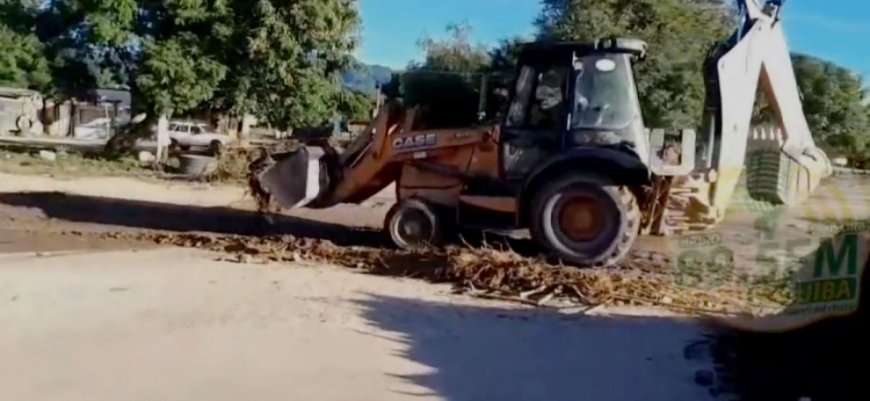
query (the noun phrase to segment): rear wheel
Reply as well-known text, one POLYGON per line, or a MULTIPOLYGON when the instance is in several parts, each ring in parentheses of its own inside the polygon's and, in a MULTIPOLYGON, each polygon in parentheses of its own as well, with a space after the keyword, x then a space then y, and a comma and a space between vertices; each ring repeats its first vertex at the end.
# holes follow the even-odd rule
POLYGON ((626 255, 639 233, 640 211, 634 194, 627 187, 615 185, 605 178, 591 175, 569 174, 558 178, 544 186, 534 198, 530 212, 531 232, 534 239, 564 262, 584 267, 607 266, 616 263, 626 255))
POLYGON ((400 201, 391 208, 385 219, 384 229, 387 239, 395 246, 400 249, 410 249, 431 246, 439 246, 443 244, 443 222, 435 208, 427 203, 416 199, 406 199, 400 201))

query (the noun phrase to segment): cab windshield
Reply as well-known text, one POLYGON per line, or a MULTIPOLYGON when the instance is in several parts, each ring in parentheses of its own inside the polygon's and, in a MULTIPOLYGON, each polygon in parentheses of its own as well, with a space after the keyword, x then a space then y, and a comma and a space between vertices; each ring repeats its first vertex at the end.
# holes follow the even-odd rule
POLYGON ((627 55, 619 54, 601 54, 583 57, 576 62, 575 95, 574 110, 571 123, 573 129, 618 129, 623 128, 630 124, 638 112, 638 104, 631 73, 631 66, 627 55))

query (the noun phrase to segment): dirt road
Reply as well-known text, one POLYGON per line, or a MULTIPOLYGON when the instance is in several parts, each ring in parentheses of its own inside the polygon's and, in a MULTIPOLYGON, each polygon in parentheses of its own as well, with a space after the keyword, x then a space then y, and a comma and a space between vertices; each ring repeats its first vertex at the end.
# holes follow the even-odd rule
MULTIPOLYGON (((13 189, 14 176, 0 179, 0 221, 4 222, 0 237, 0 368, 0 399, 7 400, 301 400, 571 400, 696 400, 705 398, 708 390, 692 382, 695 370, 709 368, 710 362, 684 360, 684 346, 702 337, 702 327, 673 317, 594 317, 520 308, 516 304, 485 301, 451 293, 450 287, 413 280, 372 276, 323 265, 299 264, 241 264, 218 261, 219 255, 199 251, 57 234, 68 230, 159 230, 242 231, 257 224, 250 212, 229 208, 236 199, 233 191, 220 189, 198 198, 206 205, 201 211, 188 204, 199 189, 125 186, 123 191, 98 192, 93 184, 53 183, 19 178, 19 188, 13 189), (51 188, 69 190, 68 194, 46 193, 51 188)), ((346 231, 308 217, 291 217, 294 229, 339 240, 343 231, 352 242, 366 241, 373 233, 346 231)), ((357 208, 350 221, 365 226, 357 208)), ((100 191, 116 188, 119 183, 110 179, 100 191)))
MULTIPOLYGON (((601 309, 596 316, 523 309, 512 303, 489 302, 451 293, 448 287, 411 280, 372 276, 319 264, 241 264, 219 261, 219 255, 188 249, 169 248, 131 241, 64 235, 69 232, 148 231, 248 234, 267 232, 328 239, 342 245, 377 244, 380 221, 391 200, 382 197, 362 206, 344 206, 328 211, 300 210, 279 218, 276 226, 265 225, 238 188, 147 182, 118 178, 94 178, 64 181, 48 177, 0 175, 0 340, 0 399, 7 400, 239 400, 348 400, 432 399, 445 400, 533 400, 544 399, 637 400, 679 400, 728 399, 727 392, 711 399, 708 389, 692 382, 698 369, 713 370, 710 358, 685 359, 685 346, 710 333, 697 323, 672 317, 625 317, 626 310, 601 309)), ((752 250, 759 211, 738 210, 724 228, 752 250)), ((788 212, 777 224, 802 236, 813 211, 804 209, 788 212)), ((847 205, 869 205, 866 192, 846 191, 847 205)), ((778 394, 791 401, 793 386, 779 383, 778 394)), ((670 245, 653 238, 640 246, 652 249, 670 245)), ((769 384, 768 377, 755 371, 755 378, 769 384)), ((830 198, 835 191, 825 191, 820 196, 830 198)))

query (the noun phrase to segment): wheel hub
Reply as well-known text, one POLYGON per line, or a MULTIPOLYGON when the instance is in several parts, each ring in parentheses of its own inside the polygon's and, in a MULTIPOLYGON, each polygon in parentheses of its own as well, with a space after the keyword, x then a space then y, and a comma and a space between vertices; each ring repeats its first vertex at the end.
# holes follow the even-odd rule
POLYGON ((604 225, 603 210, 598 202, 594 199, 590 197, 575 197, 564 204, 559 214, 559 221, 562 231, 573 241, 584 242, 592 240, 601 235, 605 229, 604 225))
POLYGON ((433 228, 426 215, 420 211, 415 210, 404 213, 399 217, 398 226, 398 232, 401 238, 408 244, 419 244, 430 240, 433 228))

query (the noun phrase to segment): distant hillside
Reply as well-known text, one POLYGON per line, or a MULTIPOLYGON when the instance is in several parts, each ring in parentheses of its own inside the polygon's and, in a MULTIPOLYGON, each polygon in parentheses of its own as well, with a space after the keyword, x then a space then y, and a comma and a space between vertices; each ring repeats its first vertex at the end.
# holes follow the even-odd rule
POLYGON ((384 66, 361 64, 358 68, 344 72, 342 78, 345 86, 351 89, 363 91, 367 93, 373 93, 376 89, 377 85, 388 83, 391 79, 393 71, 389 68, 384 66))

